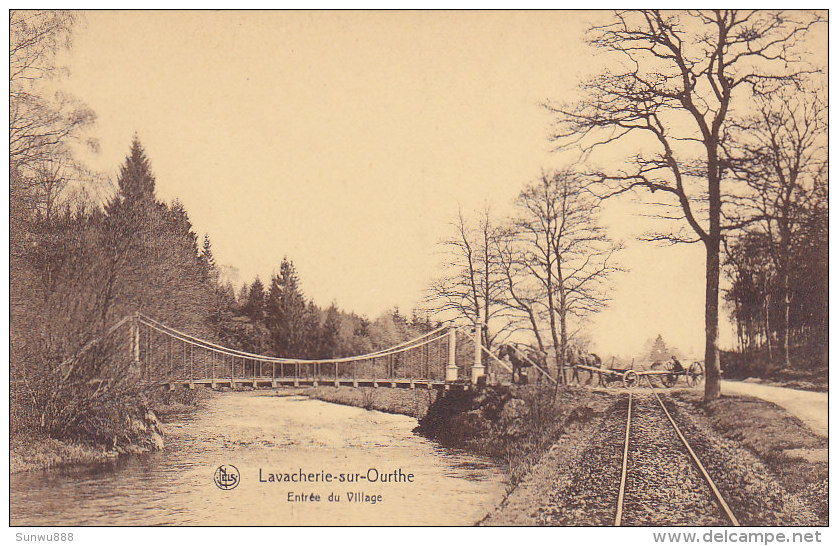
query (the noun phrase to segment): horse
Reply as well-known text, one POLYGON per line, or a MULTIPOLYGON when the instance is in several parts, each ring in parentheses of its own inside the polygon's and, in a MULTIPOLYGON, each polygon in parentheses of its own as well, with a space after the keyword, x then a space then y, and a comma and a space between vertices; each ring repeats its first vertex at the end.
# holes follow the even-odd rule
MULTIPOLYGON (((574 343, 567 344, 566 353, 565 364, 570 365, 573 369, 571 380, 575 380, 578 384, 580 381, 578 366, 582 365, 590 367, 602 368, 602 363, 601 359, 597 354, 585 352, 581 347, 574 343)), ((589 371, 590 375, 587 382, 589 385, 594 378, 594 372, 589 371)))
MULTIPOLYGON (((534 363, 543 369, 546 369, 546 365, 547 353, 526 345, 512 344, 503 344, 499 346, 498 355, 500 359, 508 359, 512 366, 512 382, 516 384, 516 373, 518 378, 517 384, 524 384, 528 382, 527 374, 522 374, 522 369, 532 367, 534 363)), ((542 373, 539 370, 536 374, 536 382, 540 382, 542 373)))

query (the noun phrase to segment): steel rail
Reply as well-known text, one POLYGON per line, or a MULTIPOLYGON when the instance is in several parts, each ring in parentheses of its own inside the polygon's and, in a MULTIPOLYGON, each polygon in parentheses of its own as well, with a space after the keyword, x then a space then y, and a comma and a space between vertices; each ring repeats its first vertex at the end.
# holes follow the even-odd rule
POLYGON ((622 522, 623 507, 625 496, 625 489, 627 478, 627 466, 630 438, 630 434, 632 410, 632 393, 628 392, 628 404, 625 437, 622 464, 621 478, 618 496, 616 513, 614 526, 621 526, 622 522))
POLYGON ((648 383, 653 393, 681 441, 691 456, 693 461, 703 476, 713 493, 718 503, 733 526, 740 526, 740 524, 702 463, 697 456, 680 430, 670 413, 667 409, 658 393, 656 388, 652 385, 650 379, 646 377, 648 383))

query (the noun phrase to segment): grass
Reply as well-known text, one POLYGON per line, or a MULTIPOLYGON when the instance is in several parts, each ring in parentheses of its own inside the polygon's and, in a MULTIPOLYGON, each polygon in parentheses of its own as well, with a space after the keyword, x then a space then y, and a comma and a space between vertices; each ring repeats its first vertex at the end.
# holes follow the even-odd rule
POLYGON ((14 434, 10 439, 10 473, 41 470, 72 464, 87 464, 103 462, 113 458, 103 448, 67 442, 41 435, 23 434, 14 434))
MULTIPOLYGON (((146 433, 134 433, 134 439, 130 445, 121 445, 114 451, 113 446, 101 444, 92 438, 82 442, 67 438, 57 438, 49 436, 32 423, 31 411, 27 413, 28 408, 26 404, 13 404, 9 419, 14 423, 10 437, 10 473, 51 469, 67 465, 99 463, 113 459, 119 453, 137 453, 147 449, 143 445, 150 436, 146 433), (13 419, 18 414, 27 417, 13 419)), ((207 398, 212 395, 208 389, 177 389, 173 391, 158 391, 150 393, 149 402, 157 418, 164 420, 169 417, 192 411, 207 398)))
POLYGON ((362 387, 314 387, 303 390, 298 393, 313 398, 328 402, 374 410, 395 414, 406 415, 420 419, 425 416, 431 404, 436 400, 437 392, 421 389, 402 389, 362 387))
POLYGON ((542 388, 532 385, 526 387, 502 388, 494 390, 459 393, 452 391, 440 399, 438 391, 381 388, 317 387, 304 390, 299 393, 319 400, 415 417, 421 421, 417 431, 445 445, 491 458, 506 469, 513 488, 523 478, 568 427, 592 420, 594 416, 603 412, 611 404, 612 396, 595 393, 587 389, 563 387, 554 403, 552 388, 542 388))
POLYGON ((199 405, 209 398, 214 396, 214 392, 206 388, 187 389, 179 388, 171 391, 162 390, 152 393, 150 404, 158 417, 164 420, 170 416, 184 413, 192 411, 199 405))
POLYGON ((541 458, 570 427, 589 422, 602 413, 612 402, 612 396, 577 387, 562 387, 557 398, 553 398, 553 388, 542 388, 532 385, 525 387, 502 387, 475 393, 465 393, 441 400, 420 424, 421 432, 445 445, 492 458, 504 466, 509 477, 510 488, 517 486, 541 458))
POLYGON ((708 417, 713 428, 721 435, 736 442, 761 460, 787 491, 801 495, 811 506, 824 522, 828 522, 828 463, 812 455, 823 454, 828 447, 828 441, 814 433, 798 419, 779 406, 760 399, 743 396, 724 396, 708 404, 704 404, 701 393, 691 391, 675 391, 673 396, 701 411, 708 417))

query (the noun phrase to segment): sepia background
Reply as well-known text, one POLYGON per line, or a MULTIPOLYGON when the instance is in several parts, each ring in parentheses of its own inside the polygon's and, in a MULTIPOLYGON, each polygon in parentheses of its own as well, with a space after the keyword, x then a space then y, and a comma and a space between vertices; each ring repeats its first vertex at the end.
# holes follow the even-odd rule
MULTIPOLYGON (((579 38, 589 25, 608 18, 607 12, 335 13, 282 12, 278 13, 87 12, 64 61, 70 73, 65 85, 96 111, 100 152, 85 159, 113 179, 135 132, 140 138, 152 162, 160 198, 182 200, 198 234, 210 233, 216 260, 237 285, 258 276, 266 283, 286 254, 295 261, 305 294, 324 306, 334 301, 342 308, 375 317, 397 305, 404 313, 420 303, 429 282, 440 270, 439 242, 449 236, 458 208, 468 211, 489 204, 496 215, 506 214, 523 185, 574 157, 554 153, 548 134, 551 116, 541 105, 548 100, 573 100, 578 80, 597 72, 603 63, 579 38)), ((619 261, 631 274, 616 274, 611 306, 596 316, 589 330, 594 350, 611 355, 636 355, 657 334, 688 355, 703 355, 704 252, 700 245, 661 247, 634 240, 655 224, 625 199, 608 202, 603 215, 610 234, 627 245, 619 261)), ((720 323, 721 346, 728 349, 734 341, 733 328, 725 317, 720 323)), ((826 32, 812 35, 813 49, 824 49, 826 32)))
POLYGON ((14 11, 10 17, 10 521, 16 525, 606 525, 824 525, 828 523, 828 310, 827 13, 807 11, 606 12, 596 11, 341 11, 14 11), (416 474, 416 483, 365 485, 362 495, 384 494, 388 502, 357 501, 356 484, 314 489, 350 502, 298 505, 293 487, 263 481, 266 472, 397 469, 416 474), (740 81, 729 104, 717 88, 726 79, 709 69, 694 75, 697 87, 682 91, 682 70, 655 53, 672 36, 684 36, 691 70, 706 66, 714 39, 747 51, 724 68, 731 79, 751 71, 754 87, 740 81), (720 218, 731 230, 703 235, 720 265, 707 258, 683 218, 661 142, 672 146, 699 224, 706 225, 714 183, 722 187, 720 218), (706 137, 681 101, 686 95, 723 121, 720 141, 706 137), (660 121, 666 136, 658 142, 643 125, 620 137, 618 127, 642 119, 660 121), (619 23, 651 28, 627 54, 619 23), (640 191, 628 191, 634 169, 651 167, 640 191), (720 272, 721 287, 706 298, 704 282, 720 272), (796 153, 803 167, 774 163, 796 153))

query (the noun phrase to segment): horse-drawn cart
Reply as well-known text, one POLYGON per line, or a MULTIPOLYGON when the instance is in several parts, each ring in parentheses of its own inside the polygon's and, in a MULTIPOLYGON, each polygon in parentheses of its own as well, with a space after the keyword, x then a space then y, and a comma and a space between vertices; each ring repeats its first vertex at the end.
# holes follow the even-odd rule
POLYGON ((701 362, 696 361, 687 368, 675 369, 673 362, 669 361, 665 363, 654 363, 649 370, 621 369, 613 369, 583 365, 576 365, 568 368, 572 370, 571 379, 580 384, 579 370, 584 370, 590 373, 589 385, 596 376, 596 383, 603 388, 616 381, 622 382, 623 386, 627 388, 632 388, 638 385, 644 376, 651 384, 651 378, 658 378, 662 385, 668 388, 674 387, 680 377, 684 376, 687 386, 694 386, 700 384, 704 376, 704 368, 701 362))
POLYGON ((668 388, 673 387, 677 382, 679 377, 684 377, 685 381, 688 386, 694 386, 700 384, 704 377, 704 367, 702 363, 697 361, 693 362, 688 368, 678 367, 671 361, 663 362, 656 362, 651 365, 651 370, 641 373, 648 377, 658 377, 662 385, 668 388))
POLYGON ((589 372, 590 376, 587 382, 589 384, 594 382, 601 387, 606 387, 613 382, 622 382, 624 386, 628 388, 636 386, 639 379, 637 372, 631 369, 618 369, 580 365, 570 366, 571 374, 571 381, 578 383, 583 383, 579 375, 579 370, 583 370, 589 372))

